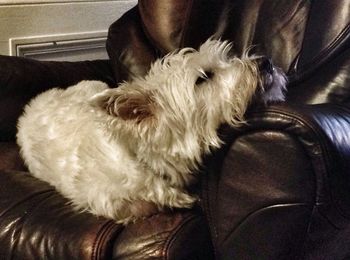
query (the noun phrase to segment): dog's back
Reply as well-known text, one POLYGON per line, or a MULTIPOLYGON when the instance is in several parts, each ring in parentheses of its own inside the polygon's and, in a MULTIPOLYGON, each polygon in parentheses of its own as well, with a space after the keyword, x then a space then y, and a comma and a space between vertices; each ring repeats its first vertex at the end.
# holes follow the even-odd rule
POLYGON ((147 215, 159 209, 141 199, 146 191, 143 186, 147 183, 147 173, 125 149, 122 141, 115 137, 110 129, 113 117, 91 103, 90 99, 96 94, 103 92, 108 86, 102 82, 92 81, 84 81, 65 90, 59 89, 53 89, 39 95, 28 104, 18 122, 17 141, 21 149, 21 154, 32 175, 50 184, 70 200, 73 206, 78 210, 88 210, 94 214, 112 218, 121 223, 126 223, 140 215, 147 215))
POLYGON ((101 137, 103 134, 97 125, 96 120, 98 116, 94 110, 87 102, 91 96, 102 91, 108 87, 103 82, 90 81, 84 81, 65 90, 56 88, 45 92, 36 97, 25 107, 24 114, 19 118, 18 125, 17 141, 21 149, 22 156, 29 170, 34 176, 47 182, 54 186, 60 191, 66 195, 73 192, 74 179, 79 178, 79 174, 82 170, 82 164, 84 164, 83 168, 93 168, 93 164, 96 158, 89 158, 91 153, 98 158, 98 153, 94 152, 103 141, 101 137))

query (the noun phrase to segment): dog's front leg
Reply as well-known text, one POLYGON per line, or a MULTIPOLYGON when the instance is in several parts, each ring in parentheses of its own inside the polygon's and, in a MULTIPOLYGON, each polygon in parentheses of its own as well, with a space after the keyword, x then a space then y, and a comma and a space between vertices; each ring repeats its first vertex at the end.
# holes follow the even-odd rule
POLYGON ((171 208, 192 208, 197 200, 198 199, 194 196, 187 193, 183 190, 174 188, 168 188, 168 191, 166 195, 167 197, 167 205, 171 208))
POLYGON ((191 208, 197 200, 195 196, 188 194, 183 187, 175 187, 169 185, 168 181, 161 179, 156 179, 158 180, 153 182, 154 188, 148 195, 149 200, 152 201, 161 207, 172 208, 191 208))

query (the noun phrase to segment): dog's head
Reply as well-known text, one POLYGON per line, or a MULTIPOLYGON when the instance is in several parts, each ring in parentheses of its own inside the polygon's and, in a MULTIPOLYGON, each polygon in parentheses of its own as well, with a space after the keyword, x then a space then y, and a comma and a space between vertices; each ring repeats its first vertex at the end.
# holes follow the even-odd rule
POLYGON ((92 100, 94 104, 100 107, 116 120, 123 121, 127 128, 134 131, 143 138, 150 141, 154 146, 161 145, 175 154, 180 150, 198 150, 198 143, 201 151, 206 150, 213 146, 219 146, 220 142, 216 132, 220 124, 227 123, 234 125, 238 125, 244 121, 244 113, 252 100, 257 100, 263 103, 283 100, 286 80, 282 71, 272 65, 271 61, 262 57, 244 55, 240 58, 230 56, 231 44, 229 43, 210 39, 201 46, 198 51, 191 48, 185 48, 170 54, 155 62, 147 75, 143 78, 137 78, 130 82, 122 83, 117 89, 110 89, 96 95, 92 100), (142 135, 148 133, 151 137, 142 135))

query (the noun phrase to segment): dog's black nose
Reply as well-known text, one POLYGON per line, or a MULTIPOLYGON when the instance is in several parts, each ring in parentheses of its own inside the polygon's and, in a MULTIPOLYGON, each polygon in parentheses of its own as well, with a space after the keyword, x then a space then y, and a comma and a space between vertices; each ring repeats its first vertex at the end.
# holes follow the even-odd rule
POLYGON ((266 57, 260 57, 262 58, 258 58, 256 62, 257 62, 259 70, 261 71, 259 72, 265 72, 271 74, 273 74, 273 65, 271 59, 270 59, 266 57))

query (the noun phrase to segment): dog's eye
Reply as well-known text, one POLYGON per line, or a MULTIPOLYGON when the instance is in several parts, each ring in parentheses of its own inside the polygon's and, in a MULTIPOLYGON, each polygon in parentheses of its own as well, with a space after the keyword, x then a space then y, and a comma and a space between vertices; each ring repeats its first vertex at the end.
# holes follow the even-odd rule
POLYGON ((212 71, 204 71, 204 72, 200 74, 200 75, 197 79, 195 84, 197 85, 201 85, 204 82, 213 78, 214 74, 212 71))

